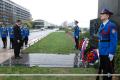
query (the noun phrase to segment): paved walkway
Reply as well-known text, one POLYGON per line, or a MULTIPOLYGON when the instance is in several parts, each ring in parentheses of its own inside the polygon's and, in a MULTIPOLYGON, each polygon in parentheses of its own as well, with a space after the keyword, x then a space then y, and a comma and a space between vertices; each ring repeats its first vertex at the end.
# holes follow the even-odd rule
MULTIPOLYGON (((29 46, 33 45, 34 43, 41 39, 45 37, 49 34, 57 30, 55 28, 54 30, 50 30, 42 31, 32 32, 34 33, 30 34, 29 39, 29 43, 28 41, 29 46)), ((2 49, 2 45, 1 47, 2 43, 0 38, 0 48, 1 46, 0 53, 0 64, 12 57, 14 54, 13 55, 13 50, 9 49, 9 44, 8 45, 7 49, 2 49)), ((9 39, 8 42, 9 43, 9 39)))
POLYGON ((75 54, 71 54, 73 53, 67 55, 59 54, 48 54, 42 53, 44 54, 40 53, 42 54, 38 53, 39 54, 35 53, 37 54, 33 53, 35 54, 22 54, 22 57, 24 58, 17 60, 19 59, 15 59, 13 58, 9 59, 3 63, 4 66, 19 65, 32 67, 32 66, 47 67, 74 67, 74 58, 75 54))

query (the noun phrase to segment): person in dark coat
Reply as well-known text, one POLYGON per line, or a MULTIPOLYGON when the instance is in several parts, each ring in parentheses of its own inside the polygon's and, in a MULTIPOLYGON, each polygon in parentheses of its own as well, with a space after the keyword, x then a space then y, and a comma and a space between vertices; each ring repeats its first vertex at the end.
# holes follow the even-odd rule
POLYGON ((22 38, 21 33, 20 27, 21 25, 21 20, 17 20, 17 21, 13 28, 14 36, 14 53, 15 59, 19 59, 23 57, 20 57, 20 51, 22 38))

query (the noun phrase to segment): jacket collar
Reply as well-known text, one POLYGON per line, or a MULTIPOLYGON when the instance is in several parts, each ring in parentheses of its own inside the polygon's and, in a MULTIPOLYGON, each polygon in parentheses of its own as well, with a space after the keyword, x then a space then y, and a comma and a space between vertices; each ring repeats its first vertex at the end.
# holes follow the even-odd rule
POLYGON ((107 21, 103 22, 104 27, 109 21, 110 20, 105 20, 107 21))
POLYGON ((109 22, 109 20, 105 21, 104 23, 102 23, 100 27, 99 32, 103 30, 109 22))

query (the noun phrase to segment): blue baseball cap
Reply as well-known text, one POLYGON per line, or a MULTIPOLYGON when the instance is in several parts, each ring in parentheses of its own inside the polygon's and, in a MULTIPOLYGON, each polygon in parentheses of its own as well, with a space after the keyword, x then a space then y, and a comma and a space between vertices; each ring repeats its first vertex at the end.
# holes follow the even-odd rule
POLYGON ((79 23, 76 19, 75 22, 75 23, 79 23))
POLYGON ((100 14, 106 14, 113 15, 113 13, 107 9, 103 9, 100 14))

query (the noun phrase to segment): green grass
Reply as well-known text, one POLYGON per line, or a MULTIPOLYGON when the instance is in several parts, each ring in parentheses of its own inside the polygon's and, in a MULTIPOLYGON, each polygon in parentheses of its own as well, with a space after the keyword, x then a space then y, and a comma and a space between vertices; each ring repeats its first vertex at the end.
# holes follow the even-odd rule
POLYGON ((117 48, 117 53, 115 57, 115 67, 116 73, 119 73, 120 75, 120 43, 117 48))
MULTIPOLYGON (((0 67, 0 74, 4 74, 2 73, 6 74, 4 73, 11 74, 16 73, 16 74, 20 73, 19 74, 25 73, 26 74, 35 74, 33 73, 38 74, 92 74, 96 73, 96 70, 93 68, 47 68, 33 67, 0 67)), ((44 77, 36 76, 38 77, 33 76, 29 77, 25 76, 27 77, 0 77, 0 80, 95 80, 95 78, 91 77, 44 77)))
POLYGON ((75 74, 86 74, 90 73, 88 74, 94 73, 97 71, 93 68, 49 68, 35 67, 29 67, 17 66, 15 67, 0 67, 0 74, 5 73, 9 74, 14 73, 19 73, 32 74, 36 73, 37 74, 47 74, 45 73, 52 74, 70 74, 68 73, 72 74, 70 73, 75 74))
POLYGON ((46 37, 36 43, 30 47, 25 50, 24 52, 33 53, 59 53, 63 54, 66 53, 70 53, 74 52, 74 43, 71 38, 72 37, 70 37, 64 32, 56 32, 52 33, 46 37))
POLYGON ((41 77, 37 76, 35 77, 31 76, 33 77, 30 76, 28 77, 0 77, 0 80, 95 80, 95 77, 41 77))
POLYGON ((82 39, 84 37, 90 38, 90 34, 91 33, 88 32, 80 34, 80 39, 82 39))

